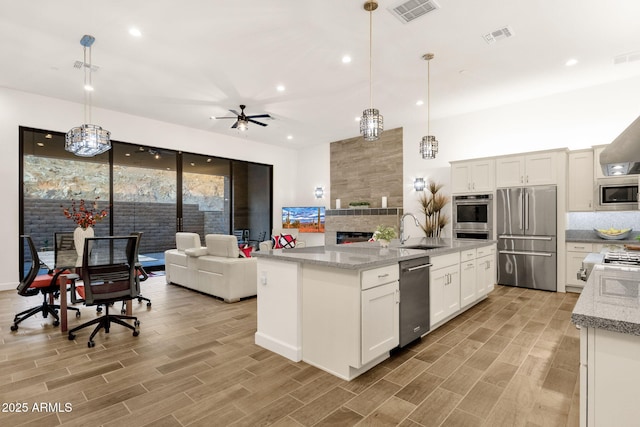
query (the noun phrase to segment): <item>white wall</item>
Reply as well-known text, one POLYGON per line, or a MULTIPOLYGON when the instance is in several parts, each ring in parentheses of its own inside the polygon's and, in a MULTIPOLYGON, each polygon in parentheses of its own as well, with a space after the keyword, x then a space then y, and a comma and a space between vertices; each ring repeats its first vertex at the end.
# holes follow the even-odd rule
MULTIPOLYGON (((23 126, 62 132, 80 124, 83 116, 83 105, 0 88, 0 195, 4 203, 0 213, 0 239, 3 243, 3 255, 0 259, 0 289, 14 289, 19 280, 18 255, 19 211, 19 126, 23 126)), ((93 121, 111 131, 113 138, 119 141, 192 152, 273 165, 274 194, 273 201, 273 220, 280 218, 281 205, 295 202, 295 192, 291 185, 296 179, 296 171, 288 166, 297 162, 298 153, 294 150, 281 148, 227 136, 111 111, 93 108, 93 121)))

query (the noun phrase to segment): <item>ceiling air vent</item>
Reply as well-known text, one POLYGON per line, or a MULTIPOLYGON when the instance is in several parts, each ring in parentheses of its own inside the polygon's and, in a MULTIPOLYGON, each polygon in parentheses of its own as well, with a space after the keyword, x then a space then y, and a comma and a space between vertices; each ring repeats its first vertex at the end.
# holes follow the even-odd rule
POLYGON ((487 44, 492 44, 496 42, 510 37, 514 35, 513 30, 508 25, 503 27, 486 34, 482 36, 487 44))
MULTIPOLYGON (((89 64, 82 61, 76 60, 74 63, 73 67, 77 69, 81 69, 83 66, 88 68, 89 66, 89 64)), ((91 71, 98 71, 99 67, 95 65, 91 65, 91 71)))
POLYGON ((407 0, 409 1, 404 1, 400 4, 394 7, 389 8, 388 10, 405 24, 410 22, 428 13, 440 8, 440 6, 433 0, 407 0))
POLYGON ((636 51, 636 52, 629 53, 621 55, 614 57, 614 65, 637 61, 640 60, 640 51, 636 51))

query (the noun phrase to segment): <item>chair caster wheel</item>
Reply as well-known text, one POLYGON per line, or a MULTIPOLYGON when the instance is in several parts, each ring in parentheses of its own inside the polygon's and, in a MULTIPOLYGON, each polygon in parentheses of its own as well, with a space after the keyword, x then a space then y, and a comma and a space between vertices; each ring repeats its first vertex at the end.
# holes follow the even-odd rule
POLYGON ((77 311, 75 315, 76 318, 80 318, 81 316, 81 312, 79 311, 77 311))
POLYGON ((95 342, 91 341, 88 341, 88 347, 91 348, 95 347, 95 342))
POLYGON ((149 308, 152 306, 151 302, 149 302, 145 305, 149 308))
POLYGON ((134 320, 134 325, 136 328, 140 326, 140 322, 141 321, 137 320, 135 322, 134 320))
POLYGON ((102 308, 100 307, 96 309, 97 314, 98 313, 101 313, 102 312, 102 308))
POLYGON ((139 335, 139 330, 138 332, 137 330, 133 332, 133 336, 136 337, 139 335))
POLYGON ((53 322, 53 326, 57 327, 58 326, 60 325, 60 322, 56 320, 56 321, 53 322))
POLYGON ((121 312, 122 315, 125 315, 126 313, 126 309, 122 309, 121 312))
POLYGON ((142 298, 138 298, 138 303, 141 303, 142 302, 142 298))
POLYGON ((71 342, 72 341, 75 339, 75 335, 71 333, 69 333, 68 338, 71 342))
POLYGON ((18 326, 19 325, 15 324, 11 326, 10 329, 12 331, 16 331, 18 330, 18 326))

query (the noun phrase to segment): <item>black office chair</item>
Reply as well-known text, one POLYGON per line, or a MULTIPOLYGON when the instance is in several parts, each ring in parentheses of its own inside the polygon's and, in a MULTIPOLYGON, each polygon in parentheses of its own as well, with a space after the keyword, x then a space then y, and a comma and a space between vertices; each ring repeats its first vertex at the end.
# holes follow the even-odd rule
MULTIPOLYGON (((143 232, 132 232, 131 235, 138 237, 135 249, 135 261, 136 273, 135 277, 139 293, 137 297, 138 303, 141 303, 143 300, 148 302, 146 305, 149 309, 152 305, 151 300, 145 297, 141 294, 141 288, 140 283, 148 279, 148 275, 139 261, 139 245, 143 232)), ((126 302, 123 301, 121 310, 121 314, 126 314, 126 302)))
MULTIPOLYGON (((31 265, 29 270, 26 275, 22 278, 17 288, 18 294, 22 296, 33 296, 39 293, 43 294, 43 303, 37 306, 21 312, 15 315, 12 326, 9 328, 13 331, 17 331, 20 322, 39 313, 46 319, 50 313, 54 319, 53 326, 59 326, 60 322, 58 312, 60 305, 50 303, 54 297, 59 294, 59 284, 58 280, 60 275, 69 272, 64 270, 53 270, 51 274, 46 274, 38 275, 41 263, 34 242, 28 234, 20 236, 27 242, 31 257, 31 265)), ((78 308, 72 307, 67 307, 67 309, 76 312, 76 317, 80 317, 80 312, 78 308)), ((74 274, 67 274, 68 279, 73 282, 79 277, 74 274)))
MULTIPOLYGON (((108 334, 112 323, 118 324, 133 330, 133 336, 138 336, 140 323, 135 316, 109 314, 110 304, 120 301, 127 301, 138 297, 139 292, 136 279, 135 255, 138 236, 117 236, 115 237, 101 237, 85 238, 81 275, 83 282, 84 304, 89 305, 105 305, 105 314, 70 330, 68 338, 74 341, 77 331, 92 325, 96 325, 88 340, 88 347, 95 347, 93 339, 102 328, 108 334), (124 320, 133 320, 133 325, 129 324, 124 320)), ((75 283, 72 287, 72 298, 75 298, 75 283)))

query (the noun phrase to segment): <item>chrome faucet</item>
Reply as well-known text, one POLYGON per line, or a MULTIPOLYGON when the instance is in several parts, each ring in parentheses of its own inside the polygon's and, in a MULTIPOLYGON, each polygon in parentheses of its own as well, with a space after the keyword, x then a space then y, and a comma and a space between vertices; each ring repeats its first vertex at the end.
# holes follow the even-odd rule
POLYGON ((406 213, 401 217, 400 224, 400 235, 399 237, 401 246, 404 242, 410 238, 410 236, 404 237, 404 220, 406 216, 410 216, 414 219, 416 226, 420 227, 420 224, 417 218, 411 213, 406 213))

